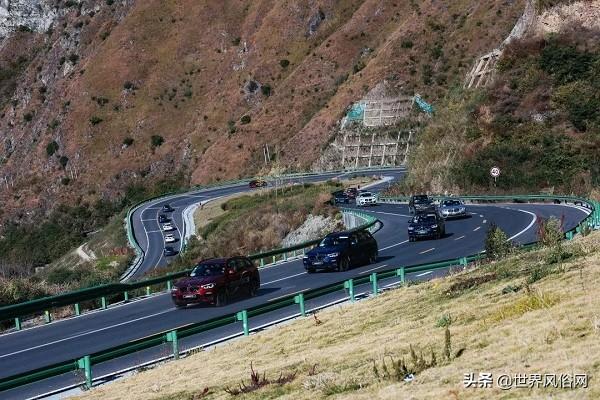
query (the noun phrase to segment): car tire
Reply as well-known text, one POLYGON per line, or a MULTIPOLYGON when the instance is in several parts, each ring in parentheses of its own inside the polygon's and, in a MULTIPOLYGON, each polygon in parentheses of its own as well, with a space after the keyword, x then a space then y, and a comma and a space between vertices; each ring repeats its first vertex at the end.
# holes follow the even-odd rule
POLYGON ((221 307, 227 305, 228 301, 228 296, 225 290, 221 290, 221 291, 217 293, 215 300, 215 307, 221 307))
POLYGON ((258 294, 260 287, 260 283, 259 283, 255 280, 252 280, 248 289, 249 295, 251 297, 256 297, 258 294))
POLYGON ((409 242, 415 242, 415 238, 410 236, 409 237, 409 242))
POLYGON ((306 270, 308 274, 312 274, 316 272, 316 270, 312 268, 309 268, 306 270))
POLYGON ((373 264, 377 262, 378 256, 378 252, 376 249, 374 252, 373 251, 369 257, 369 264, 373 264))
POLYGON ((350 261, 348 257, 343 257, 345 258, 340 259, 338 269, 340 272, 344 272, 349 270, 350 265, 350 261))
POLYGON ((174 303, 175 307, 175 308, 180 309, 186 308, 187 306, 187 304, 183 303, 184 304, 180 303, 174 303))

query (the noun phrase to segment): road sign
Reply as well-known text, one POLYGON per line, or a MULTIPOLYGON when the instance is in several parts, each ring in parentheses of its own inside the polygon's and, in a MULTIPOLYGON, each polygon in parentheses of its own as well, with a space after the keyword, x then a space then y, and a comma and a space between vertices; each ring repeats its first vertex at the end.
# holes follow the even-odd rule
POLYGON ((490 171, 490 175, 495 178, 498 178, 496 177, 500 176, 501 171, 500 170, 498 167, 492 167, 490 171))

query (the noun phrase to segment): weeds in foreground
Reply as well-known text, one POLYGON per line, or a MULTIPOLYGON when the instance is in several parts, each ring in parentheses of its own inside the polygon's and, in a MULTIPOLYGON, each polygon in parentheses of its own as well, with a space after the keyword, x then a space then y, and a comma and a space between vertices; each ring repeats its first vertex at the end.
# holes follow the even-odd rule
POLYGON ((272 381, 266 378, 266 373, 263 373, 262 378, 259 372, 254 370, 252 362, 251 361, 250 370, 250 381, 248 385, 242 380, 239 385, 239 388, 231 388, 227 387, 223 390, 232 396, 236 396, 244 393, 250 393, 260 389, 261 388, 273 384, 281 386, 294 380, 296 376, 296 372, 284 375, 282 371, 276 380, 272 381))
POLYGON ((493 322, 499 322, 506 319, 519 317, 531 311, 550 308, 560 302, 560 298, 558 295, 538 291, 534 292, 528 292, 525 296, 520 298, 509 304, 502 307, 498 310, 490 315, 489 320, 493 322))

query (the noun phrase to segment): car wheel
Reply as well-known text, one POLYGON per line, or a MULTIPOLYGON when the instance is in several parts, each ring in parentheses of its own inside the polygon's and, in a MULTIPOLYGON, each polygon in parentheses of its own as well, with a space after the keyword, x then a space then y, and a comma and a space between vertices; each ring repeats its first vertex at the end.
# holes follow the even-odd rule
POLYGON ((186 308, 187 306, 187 304, 183 303, 175 303, 175 307, 178 309, 186 308))
POLYGON ((409 242, 414 242, 415 240, 415 238, 410 236, 409 237, 409 242))
POLYGON ((221 290, 217 295, 215 301, 215 305, 216 307, 220 307, 225 306, 228 302, 228 296, 225 290, 221 290))
POLYGON ((348 271, 350 265, 350 261, 348 257, 344 257, 344 258, 340 260, 338 269, 343 272, 344 271, 348 271))
POLYGON ((260 286, 260 284, 256 281, 255 280, 251 282, 249 288, 249 296, 252 297, 256 297, 258 293, 260 286))
POLYGON ((312 268, 309 268, 305 271, 310 274, 315 273, 316 270, 312 268))
POLYGON ((377 262, 378 256, 378 251, 373 251, 375 252, 372 252, 369 258, 369 264, 373 264, 377 262))

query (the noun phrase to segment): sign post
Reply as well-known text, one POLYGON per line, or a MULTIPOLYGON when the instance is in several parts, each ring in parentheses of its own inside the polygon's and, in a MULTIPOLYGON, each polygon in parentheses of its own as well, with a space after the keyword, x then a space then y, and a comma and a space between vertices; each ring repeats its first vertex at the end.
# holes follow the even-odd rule
POLYGON ((499 177, 501 173, 501 172, 499 167, 498 167, 495 166, 490 169, 490 174, 494 179, 494 183, 496 184, 498 176, 499 177))

